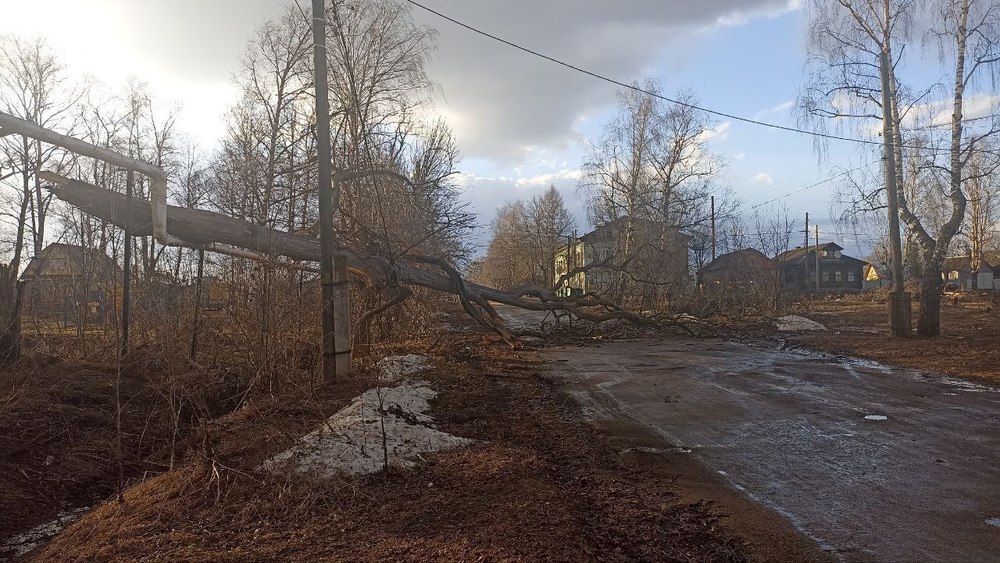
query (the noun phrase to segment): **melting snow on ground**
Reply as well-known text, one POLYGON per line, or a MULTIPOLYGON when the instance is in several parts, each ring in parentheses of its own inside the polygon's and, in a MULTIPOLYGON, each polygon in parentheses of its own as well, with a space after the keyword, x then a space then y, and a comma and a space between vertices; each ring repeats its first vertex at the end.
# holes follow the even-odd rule
POLYGON ((393 382, 397 382, 407 377, 428 369, 430 366, 426 357, 414 354, 384 357, 377 364, 377 368, 383 381, 393 382))
POLYGON ((778 331, 795 332, 810 331, 827 330, 825 326, 817 322, 801 316, 793 315, 787 315, 776 319, 777 327, 778 331))
POLYGON ((371 474, 383 469, 383 446, 388 452, 389 465, 398 468, 411 468, 421 454, 462 447, 471 444, 473 440, 454 436, 429 427, 433 420, 427 413, 430 400, 437 394, 423 381, 405 383, 394 387, 369 390, 354 399, 351 404, 330 417, 318 428, 301 439, 297 445, 262 464, 264 470, 277 471, 288 468, 302 472, 313 472, 325 476, 371 474), (380 417, 380 402, 384 416, 380 417))
POLYGON ((36 548, 83 515, 90 508, 84 507, 63 512, 53 520, 42 524, 9 539, 0 545, 0 555, 6 550, 12 550, 14 557, 19 557, 36 548))

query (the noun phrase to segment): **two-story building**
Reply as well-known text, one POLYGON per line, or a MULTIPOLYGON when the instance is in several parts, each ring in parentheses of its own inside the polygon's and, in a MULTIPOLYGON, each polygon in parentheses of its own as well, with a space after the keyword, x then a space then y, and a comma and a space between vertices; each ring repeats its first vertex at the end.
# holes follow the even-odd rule
POLYGON ((802 291, 836 292, 841 291, 859 291, 863 289, 866 262, 843 254, 843 248, 835 243, 829 242, 817 246, 799 247, 779 254, 774 260, 780 270, 784 288, 789 289, 798 289, 802 291))
POLYGON ((646 220, 619 218, 577 238, 572 238, 555 253, 555 280, 557 284, 563 276, 580 268, 587 268, 572 274, 565 282, 561 290, 561 294, 601 293, 622 277, 624 270, 632 274, 630 278, 661 284, 686 284, 689 278, 688 251, 690 237, 675 227, 658 222, 646 220))

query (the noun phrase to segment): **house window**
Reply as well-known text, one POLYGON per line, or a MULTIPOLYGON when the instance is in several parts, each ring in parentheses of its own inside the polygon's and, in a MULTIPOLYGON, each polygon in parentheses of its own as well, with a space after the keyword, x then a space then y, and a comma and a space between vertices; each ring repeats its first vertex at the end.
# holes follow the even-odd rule
POLYGON ((847 281, 850 282, 856 282, 856 272, 854 271, 848 271, 847 276, 847 281))
POLYGON ((840 284, 843 280, 843 275, 842 271, 836 271, 835 274, 835 281, 840 284))
POLYGON ((831 277, 829 271, 825 271, 823 272, 822 273, 822 278, 823 282, 829 282, 831 277))
POLYGON ((951 280, 955 280, 959 279, 959 272, 957 271, 950 271, 948 274, 948 279, 951 280))

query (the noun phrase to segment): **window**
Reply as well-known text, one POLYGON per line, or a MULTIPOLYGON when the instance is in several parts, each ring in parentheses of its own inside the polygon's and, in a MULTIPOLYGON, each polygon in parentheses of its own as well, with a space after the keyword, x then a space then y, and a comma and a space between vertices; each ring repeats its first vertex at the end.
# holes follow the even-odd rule
POLYGON ((856 282, 856 272, 852 270, 853 271, 848 271, 847 276, 847 281, 850 282, 856 282))
POLYGON ((829 271, 826 271, 822 272, 822 278, 823 282, 829 282, 830 280, 830 273, 829 271))
POLYGON ((842 271, 835 271, 835 281, 840 284, 843 280, 843 275, 842 271))

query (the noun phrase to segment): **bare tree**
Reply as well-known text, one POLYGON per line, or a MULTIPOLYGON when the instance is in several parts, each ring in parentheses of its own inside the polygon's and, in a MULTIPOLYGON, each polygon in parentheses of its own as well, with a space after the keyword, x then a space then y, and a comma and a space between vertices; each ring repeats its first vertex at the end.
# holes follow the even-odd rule
MULTIPOLYGON (((676 231, 704 239, 710 216, 709 197, 723 162, 706 148, 712 134, 711 124, 706 114, 692 108, 698 102, 689 91, 678 95, 685 105, 672 104, 657 97, 660 88, 656 81, 650 79, 643 84, 642 91, 627 89, 620 91, 618 113, 606 127, 600 141, 593 145, 583 166, 584 176, 581 183, 590 192, 589 215, 593 224, 602 225, 619 220, 625 223, 618 260, 629 261, 630 267, 648 270, 637 277, 655 284, 659 275, 652 271, 662 266, 631 259, 638 250, 651 244, 663 251, 670 241, 643 240, 637 225, 654 223, 663 227, 657 230, 663 236, 676 231)), ((625 292, 635 276, 623 270, 619 275, 616 291, 625 292)), ((720 209, 720 216, 727 215, 720 209)))
MULTIPOLYGON (((938 45, 941 64, 955 73, 952 85, 934 84, 915 90, 907 87, 900 76, 911 39, 912 27, 921 4, 911 0, 811 0, 810 60, 813 71, 799 102, 806 115, 820 125, 830 118, 839 123, 854 121, 866 133, 865 120, 880 119, 882 112, 880 73, 884 71, 889 75, 890 128, 895 159, 895 174, 899 192, 900 219, 905 223, 920 280, 920 311, 917 330, 920 335, 940 334, 941 267, 951 244, 964 220, 968 201, 963 189, 971 178, 967 165, 976 153, 988 154, 981 150, 987 140, 1000 131, 997 122, 972 132, 965 124, 964 101, 981 79, 995 77, 1000 61, 998 49, 1000 10, 991 0, 932 0, 925 4, 932 10, 921 21, 934 21, 926 31, 929 42, 938 45), (946 138, 936 135, 934 127, 911 128, 903 127, 929 113, 948 112, 951 116, 946 138), (950 102, 927 101, 933 93, 948 92, 950 102), (884 52, 891 63, 883 70, 879 60, 884 52)), ((875 191, 858 199, 870 209, 880 209, 885 194, 875 191)))
POLYGON ((984 261, 985 254, 995 249, 997 240, 995 227, 998 220, 998 207, 1000 207, 1000 184, 997 180, 996 175, 987 175, 982 173, 982 155, 978 155, 970 163, 970 178, 966 185, 966 190, 969 201, 969 211, 965 236, 968 242, 972 270, 977 272, 984 261))
MULTIPOLYGON (((0 107, 6 112, 45 127, 72 132, 76 106, 85 90, 72 84, 65 70, 42 38, 26 40, 11 36, 2 36, 0 40, 0 107)), ((58 170, 66 168, 70 163, 70 157, 61 149, 43 146, 41 142, 24 136, 10 136, 0 140, 0 147, 9 163, 16 168, 21 180, 16 214, 17 232, 14 243, 12 264, 16 272, 22 260, 26 235, 30 233, 33 252, 39 252, 44 242, 51 196, 44 191, 36 173, 44 166, 58 170)))
POLYGON ((497 288, 510 289, 523 286, 550 287, 556 282, 555 263, 557 251, 569 242, 576 223, 565 207, 561 196, 554 186, 550 186, 542 195, 534 197, 526 203, 520 200, 507 204, 500 209, 493 223, 493 235, 482 263, 482 279, 497 288))

